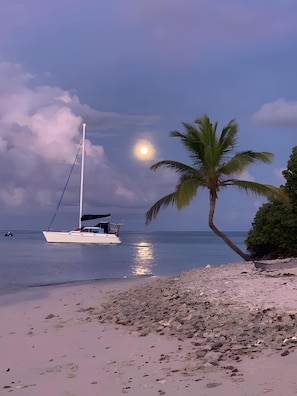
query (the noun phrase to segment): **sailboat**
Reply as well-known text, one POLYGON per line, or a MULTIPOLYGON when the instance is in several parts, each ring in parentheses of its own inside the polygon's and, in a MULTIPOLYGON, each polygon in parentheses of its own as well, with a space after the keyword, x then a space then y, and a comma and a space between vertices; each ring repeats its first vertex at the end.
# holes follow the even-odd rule
POLYGON ((110 214, 103 214, 95 215, 91 214, 83 215, 83 195, 84 173, 85 151, 86 124, 84 122, 83 127, 83 131, 81 152, 81 166, 80 189, 79 212, 79 217, 78 226, 76 229, 69 231, 55 231, 47 230, 43 231, 43 235, 48 243, 69 243, 92 244, 120 244, 121 242, 119 235, 120 224, 115 224, 111 223, 107 220, 101 220, 110 217, 110 214), (99 223, 95 226, 82 226, 82 222, 89 220, 94 220, 96 219, 101 219, 99 223))

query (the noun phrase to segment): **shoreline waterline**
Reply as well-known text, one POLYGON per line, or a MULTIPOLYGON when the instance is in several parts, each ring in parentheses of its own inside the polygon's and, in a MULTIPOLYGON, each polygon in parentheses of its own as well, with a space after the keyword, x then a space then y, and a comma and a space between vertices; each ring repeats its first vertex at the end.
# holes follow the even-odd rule
POLYGON ((143 276, 124 278, 94 279, 92 280, 74 281, 44 285, 36 285, 23 287, 19 288, 5 289, 0 290, 0 307, 9 304, 14 304, 22 301, 35 300, 33 299, 46 298, 50 295, 51 291, 69 289, 91 287, 95 286, 105 291, 107 287, 116 291, 117 289, 121 290, 124 287, 132 287, 143 283, 149 281, 160 278, 166 278, 164 275, 164 277, 152 275, 146 275, 148 276, 143 276))

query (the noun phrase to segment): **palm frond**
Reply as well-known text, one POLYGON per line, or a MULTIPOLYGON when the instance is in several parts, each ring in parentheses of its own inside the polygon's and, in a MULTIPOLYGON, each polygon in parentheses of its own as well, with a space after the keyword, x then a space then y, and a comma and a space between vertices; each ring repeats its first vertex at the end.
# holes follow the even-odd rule
POLYGON ((224 154, 228 153, 236 148, 237 144, 238 125, 233 118, 223 129, 219 138, 219 145, 222 152, 224 154))
POLYGON ((238 153, 231 158, 228 162, 224 163, 220 169, 220 173, 228 175, 233 174, 239 174, 243 172, 246 168, 248 166, 257 162, 267 163, 271 163, 273 159, 273 154, 268 152, 256 152, 249 150, 250 151, 245 151, 238 153))
POLYGON ((165 208, 169 206, 170 205, 174 206, 172 205, 176 204, 176 194, 175 192, 161 198, 147 211, 145 217, 146 219, 145 224, 149 224, 158 214, 161 208, 165 208))
POLYGON ((274 158, 274 156, 272 153, 268 152, 257 152, 250 150, 246 150, 248 151, 243 151, 239 153, 236 154, 236 156, 242 159, 242 161, 246 160, 248 165, 256 162, 271 163, 274 158))
POLYGON ((187 123, 183 123, 183 126, 186 132, 187 133, 182 133, 178 131, 172 131, 170 134, 171 137, 178 137, 181 141, 184 146, 189 153, 190 159, 191 157, 196 164, 201 164, 204 157, 204 146, 201 141, 199 134, 199 132, 196 127, 192 125, 187 123))
POLYGON ((219 160, 221 156, 221 151, 218 142, 217 133, 217 129, 218 123, 211 124, 209 117, 205 115, 194 122, 198 125, 197 135, 201 146, 201 155, 192 155, 196 165, 202 164, 207 169, 213 169, 216 167, 219 160))
POLYGON ((189 153, 190 158, 193 160, 193 166, 198 167, 203 166, 207 169, 215 169, 224 160, 224 156, 236 146, 236 136, 238 128, 234 120, 231 120, 221 133, 220 137, 217 137, 217 132, 218 122, 212 124, 208 116, 205 115, 200 118, 196 119, 195 124, 182 123, 186 133, 184 133, 177 131, 172 131, 170 135, 173 137, 178 137, 189 153))
POLYGON ((201 181, 199 177, 200 176, 196 177, 192 175, 183 175, 180 179, 178 184, 177 184, 175 193, 176 195, 176 205, 179 210, 189 205, 189 204, 196 195, 199 187, 203 186, 203 184, 202 179, 201 181))
POLYGON ((272 185, 259 183, 258 182, 248 181, 243 180, 231 179, 228 184, 238 187, 241 190, 245 191, 247 193, 252 193, 258 196, 264 196, 270 200, 274 200, 281 201, 286 204, 289 204, 289 199, 288 197, 282 188, 279 188, 272 185))
POLYGON ((195 171, 195 169, 187 165, 176 161, 168 160, 163 160, 154 164, 149 168, 154 171, 155 171, 159 169, 160 168, 165 168, 173 170, 178 173, 190 172, 195 171))
POLYGON ((175 205, 179 211, 180 210, 187 206, 196 195, 198 187, 203 186, 203 183, 197 175, 195 176, 192 171, 190 173, 182 175, 176 187, 176 191, 159 199, 147 212, 146 215, 146 224, 150 223, 156 217, 159 212, 161 208, 165 208, 171 205, 175 205))

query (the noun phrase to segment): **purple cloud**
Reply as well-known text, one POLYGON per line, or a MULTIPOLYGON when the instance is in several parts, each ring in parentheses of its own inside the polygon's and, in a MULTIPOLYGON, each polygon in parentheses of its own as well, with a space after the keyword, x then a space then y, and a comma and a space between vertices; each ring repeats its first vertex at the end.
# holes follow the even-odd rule
POLYGON ((281 98, 273 102, 262 105, 260 109, 254 114, 252 118, 254 122, 260 125, 271 125, 287 127, 297 127, 297 101, 288 101, 281 98))
MULTIPOLYGON (((20 66, 6 63, 0 65, 0 85, 1 89, 0 102, 0 163, 2 187, 0 191, 0 202, 3 207, 23 208, 27 206, 35 209, 52 205, 58 202, 57 197, 61 192, 69 170, 75 158, 79 145, 83 120, 98 131, 104 126, 104 130, 119 128, 124 124, 136 128, 150 125, 159 120, 158 116, 124 115, 114 112, 100 112, 79 101, 78 96, 57 87, 41 86, 35 86, 33 77, 25 72, 20 66)), ((87 159, 86 172, 89 176, 88 189, 86 193, 86 200, 89 205, 115 207, 134 207, 145 206, 149 187, 141 175, 137 183, 137 171, 132 179, 120 169, 116 168, 108 159, 102 146, 92 144, 89 138, 86 142, 86 153, 87 159)), ((73 186, 68 199, 68 204, 73 205, 77 198, 77 186, 73 186)), ((142 172, 150 172, 143 168, 142 172)), ((77 168, 77 181, 79 173, 77 168)))

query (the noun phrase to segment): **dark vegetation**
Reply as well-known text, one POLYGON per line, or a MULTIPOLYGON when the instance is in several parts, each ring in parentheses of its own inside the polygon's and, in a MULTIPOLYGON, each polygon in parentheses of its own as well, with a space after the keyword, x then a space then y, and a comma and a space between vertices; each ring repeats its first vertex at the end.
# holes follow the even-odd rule
POLYGON ((297 146, 295 146, 289 159, 287 165, 287 169, 282 172, 285 179, 285 185, 281 187, 290 199, 290 205, 286 205, 280 202, 272 201, 266 203, 259 208, 254 218, 251 229, 245 242, 248 250, 253 258, 264 259, 272 259, 284 257, 297 257, 297 146))

